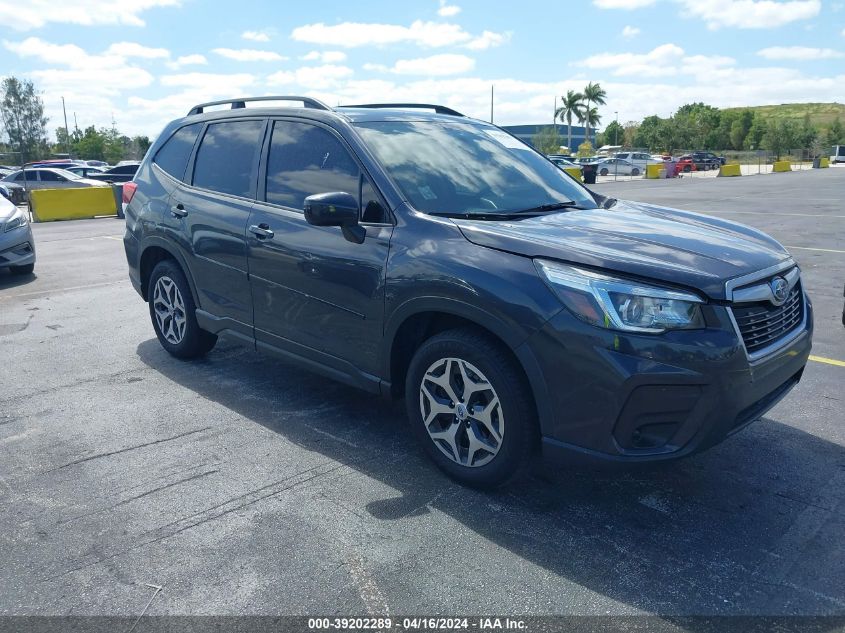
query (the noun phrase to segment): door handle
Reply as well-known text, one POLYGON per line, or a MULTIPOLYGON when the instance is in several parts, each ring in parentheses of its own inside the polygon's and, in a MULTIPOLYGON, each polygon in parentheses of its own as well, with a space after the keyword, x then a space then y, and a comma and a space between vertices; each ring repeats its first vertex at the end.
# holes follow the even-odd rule
POLYGON ((178 203, 171 208, 171 212, 172 216, 179 218, 185 218, 188 214, 187 210, 184 207, 182 203, 178 203))
POLYGON ((260 239, 272 239, 274 236, 274 232, 270 229, 268 224, 263 223, 258 225, 252 225, 249 227, 249 231, 256 235, 260 239))

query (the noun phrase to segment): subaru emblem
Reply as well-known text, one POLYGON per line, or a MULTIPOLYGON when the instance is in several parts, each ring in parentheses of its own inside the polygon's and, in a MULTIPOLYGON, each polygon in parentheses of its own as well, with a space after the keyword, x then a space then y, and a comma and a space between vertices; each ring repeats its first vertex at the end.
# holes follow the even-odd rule
POLYGON ((789 286, 787 281, 782 277, 776 277, 769 283, 772 294, 771 302, 776 306, 780 306, 785 303, 789 295, 789 286))

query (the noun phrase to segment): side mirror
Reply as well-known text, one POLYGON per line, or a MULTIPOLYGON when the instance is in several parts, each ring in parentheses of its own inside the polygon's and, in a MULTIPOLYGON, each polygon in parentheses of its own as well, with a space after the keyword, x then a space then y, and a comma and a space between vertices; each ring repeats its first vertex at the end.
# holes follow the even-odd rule
POLYGON ((339 226, 346 240, 359 244, 363 243, 366 233, 365 229, 359 225, 359 216, 360 212, 358 200, 350 194, 345 192, 329 192, 306 197, 304 203, 304 212, 306 220, 309 224, 316 226, 339 226))

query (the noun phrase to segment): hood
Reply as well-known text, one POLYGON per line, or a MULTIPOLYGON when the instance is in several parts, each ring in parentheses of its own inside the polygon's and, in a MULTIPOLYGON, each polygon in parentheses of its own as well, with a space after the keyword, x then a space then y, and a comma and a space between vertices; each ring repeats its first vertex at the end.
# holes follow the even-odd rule
POLYGON ((0 224, 1 224, 10 218, 15 213, 17 209, 15 205, 4 196, 0 195, 0 224))
POLYGON ((717 300, 725 300, 725 281, 767 268, 789 259, 790 255, 776 240, 761 232, 740 224, 685 211, 620 200, 610 209, 576 210, 511 221, 454 220, 466 238, 474 244, 531 257, 541 257, 603 269, 696 289, 717 300))

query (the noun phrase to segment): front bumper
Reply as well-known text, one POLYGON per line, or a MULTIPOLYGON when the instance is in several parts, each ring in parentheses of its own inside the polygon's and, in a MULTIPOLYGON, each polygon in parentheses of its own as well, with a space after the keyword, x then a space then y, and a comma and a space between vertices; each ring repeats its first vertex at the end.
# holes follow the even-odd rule
POLYGON ((3 232, 0 228, 0 268, 10 267, 25 266, 34 263, 36 258, 35 248, 30 226, 26 225, 25 227, 12 229, 11 231, 3 232))
POLYGON ((802 331, 778 351, 756 361, 750 361, 724 307, 706 306, 707 329, 671 332, 660 336, 637 335, 594 328, 563 310, 525 343, 535 360, 534 375, 529 374, 538 404, 545 461, 632 462, 657 461, 681 457, 706 449, 764 415, 798 383, 810 352, 813 322, 811 303, 806 301, 806 318, 802 331))

